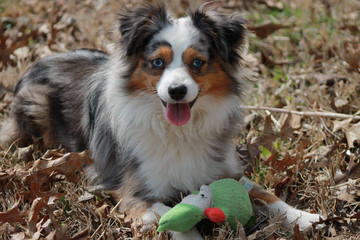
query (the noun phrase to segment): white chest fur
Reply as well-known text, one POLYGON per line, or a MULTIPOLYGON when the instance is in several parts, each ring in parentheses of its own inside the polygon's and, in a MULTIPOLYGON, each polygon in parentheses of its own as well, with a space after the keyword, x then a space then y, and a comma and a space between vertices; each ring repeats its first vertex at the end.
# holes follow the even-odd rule
POLYGON ((212 161, 217 154, 213 144, 223 144, 216 139, 229 121, 228 113, 236 109, 238 99, 232 98, 217 101, 208 97, 200 97, 192 109, 191 120, 184 127, 173 126, 166 122, 160 101, 157 96, 144 94, 139 96, 121 96, 118 92, 114 94, 107 94, 112 98, 107 100, 106 106, 110 108, 108 112, 112 128, 121 147, 131 151, 139 163, 139 173, 146 181, 146 185, 153 195, 158 198, 166 198, 173 195, 175 191, 197 190, 202 184, 209 183, 225 174, 232 167, 235 160, 234 146, 221 145, 221 149, 228 149, 223 161, 212 161))

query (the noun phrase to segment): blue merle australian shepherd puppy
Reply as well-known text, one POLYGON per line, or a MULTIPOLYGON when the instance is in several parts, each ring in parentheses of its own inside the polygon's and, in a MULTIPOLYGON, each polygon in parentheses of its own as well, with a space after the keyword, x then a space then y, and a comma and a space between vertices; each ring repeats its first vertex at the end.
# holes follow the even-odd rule
MULTIPOLYGON (((168 15, 166 9, 160 5, 143 5, 120 14, 120 26, 121 40, 111 55, 99 51, 83 49, 47 57, 33 64, 17 84, 10 118, 2 129, 1 141, 3 145, 17 139, 26 142, 41 138, 47 147, 64 146, 70 151, 89 150, 94 161, 91 177, 99 188, 112 191, 114 197, 121 200, 120 209, 145 228, 156 222, 158 216, 170 209, 164 204, 177 198, 180 192, 187 193, 220 178, 242 176, 243 165, 237 158, 232 140, 238 131, 236 126, 241 117, 238 109, 244 76, 241 60, 241 50, 245 41, 246 30, 243 19, 237 15, 229 15, 198 10, 185 17, 175 19, 168 15)), ((273 212, 285 213, 287 222, 298 222, 303 229, 318 219, 319 215, 306 213, 295 209, 255 185, 249 195, 262 199, 273 212)), ((202 239, 195 229, 187 233, 172 235, 177 239, 202 239)))

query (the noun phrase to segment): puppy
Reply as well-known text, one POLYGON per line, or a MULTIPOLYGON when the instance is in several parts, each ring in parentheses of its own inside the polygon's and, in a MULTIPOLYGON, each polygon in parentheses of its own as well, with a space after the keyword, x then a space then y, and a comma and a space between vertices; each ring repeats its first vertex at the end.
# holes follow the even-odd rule
MULTIPOLYGON (((222 177, 240 177, 244 167, 237 159, 232 139, 238 132, 237 123, 242 119, 238 107, 243 89, 244 69, 241 63, 241 50, 244 46, 246 31, 244 20, 237 15, 228 16, 223 14, 198 10, 183 18, 172 19, 162 5, 144 5, 120 14, 120 25, 121 41, 117 45, 115 52, 110 55, 100 51, 83 49, 47 57, 34 64, 20 80, 15 89, 15 97, 10 118, 5 127, 9 134, 2 134, 2 144, 19 139, 25 143, 40 138, 48 148, 61 145, 72 151, 90 150, 94 163, 90 175, 98 188, 109 190, 120 201, 120 209, 147 228, 169 209, 164 203, 177 199, 180 193, 187 193, 222 177)), ((268 203, 270 208, 293 217, 287 221, 305 222, 300 228, 306 227, 318 219, 318 215, 311 215, 292 208, 244 178, 252 197, 259 198, 268 203)), ((202 239, 196 230, 173 236, 178 239, 202 239)))

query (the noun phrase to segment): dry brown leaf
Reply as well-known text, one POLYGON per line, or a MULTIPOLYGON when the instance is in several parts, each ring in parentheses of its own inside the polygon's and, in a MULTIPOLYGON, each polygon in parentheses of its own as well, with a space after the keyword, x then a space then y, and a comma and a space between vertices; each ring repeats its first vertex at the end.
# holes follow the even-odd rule
POLYGON ((28 220, 29 224, 34 226, 38 221, 40 218, 40 211, 46 206, 47 206, 48 199, 44 198, 37 197, 34 201, 33 201, 30 209, 28 215, 28 220))
POLYGON ((325 146, 320 146, 320 147, 315 149, 309 153, 304 156, 304 158, 321 158, 326 156, 331 150, 331 146, 327 146, 323 145, 325 146))
POLYGON ((287 114, 286 119, 282 125, 280 131, 280 135, 282 139, 286 139, 292 137, 293 135, 294 130, 291 126, 291 122, 293 118, 294 118, 292 114, 287 114))
POLYGON ((25 233, 21 232, 17 233, 11 234, 11 240, 25 240, 25 233))
POLYGON ((351 194, 344 192, 336 196, 337 199, 348 202, 349 203, 354 203, 355 201, 355 196, 351 194))
POLYGON ((277 138, 277 134, 273 129, 273 123, 269 114, 265 119, 264 127, 263 131, 263 135, 259 137, 256 141, 256 142, 259 146, 263 146, 270 150, 270 152, 273 152, 273 143, 276 139, 277 138))
POLYGON ((341 171, 335 175, 334 180, 337 184, 345 181, 349 179, 350 178, 356 178, 360 177, 360 163, 356 163, 355 164, 354 159, 352 159, 349 164, 345 172, 341 172, 341 171))
POLYGON ((18 148, 18 158, 23 161, 26 162, 32 161, 34 160, 32 155, 34 151, 34 149, 33 145, 29 145, 29 146, 22 148, 18 148))
POLYGON ((62 174, 66 176, 67 180, 74 182, 78 181, 77 171, 81 170, 86 164, 90 164, 92 162, 88 155, 86 151, 79 153, 67 153, 61 157, 57 159, 53 160, 47 160, 39 159, 34 162, 32 167, 28 171, 28 175, 24 178, 25 182, 34 182, 34 178, 35 179, 47 178, 54 173, 62 174))
POLYGON ((286 170, 289 167, 297 163, 298 160, 297 157, 293 157, 286 153, 286 154, 282 160, 276 160, 272 161, 272 162, 271 166, 277 170, 282 171, 286 170))
POLYGON ((346 120, 337 121, 339 120, 334 120, 333 123, 333 131, 335 132, 342 129, 347 129, 350 124, 352 120, 353 119, 344 119, 346 120))
POLYGON ((7 223, 5 222, 12 223, 25 223, 26 221, 27 211, 23 212, 19 210, 19 205, 21 201, 20 199, 19 201, 14 204, 10 209, 4 212, 0 212, 0 223, 7 223))
POLYGON ((294 227, 294 234, 293 239, 296 240, 305 240, 305 239, 299 228, 299 226, 297 223, 294 227))
POLYGON ((281 198, 284 192, 285 189, 286 191, 286 187, 292 182, 293 182, 293 179, 290 177, 285 177, 285 178, 280 181, 280 182, 276 184, 275 189, 275 195, 280 198, 281 198))
POLYGON ((337 81, 344 80, 344 82, 347 78, 345 76, 333 73, 315 73, 309 76, 313 78, 320 84, 325 84, 329 86, 333 86, 337 81))
POLYGON ((109 212, 110 206, 107 204, 103 204, 103 205, 95 210, 96 214, 98 214, 99 217, 102 218, 106 217, 109 212))
POLYGON ((89 228, 85 228, 87 229, 84 229, 73 235, 70 239, 71 240, 84 240, 88 239, 89 235, 89 230, 90 232, 89 228))
POLYGON ((78 198, 78 202, 83 202, 88 201, 94 198, 96 196, 86 191, 85 193, 78 198))
POLYGON ((284 8, 284 3, 280 1, 276 0, 263 0, 263 1, 268 8, 279 10, 283 10, 284 8))
POLYGON ((270 67, 268 68, 273 68, 274 66, 281 65, 279 66, 284 65, 292 64, 295 62, 291 60, 280 60, 274 59, 273 54, 272 55, 270 51, 267 51, 263 49, 261 51, 261 61, 264 65, 270 67))
POLYGON ((269 22, 261 25, 255 26, 248 26, 248 29, 254 32, 259 38, 263 39, 265 38, 276 31, 283 28, 288 28, 289 26, 281 24, 271 23, 273 22, 269 22))
POLYGON ((354 146, 354 142, 358 140, 360 140, 360 122, 357 122, 359 123, 353 125, 350 127, 346 129, 345 133, 349 148, 353 148, 354 146))
POLYGON ((344 41, 343 56, 344 60, 349 64, 350 68, 351 69, 355 71, 360 72, 360 43, 357 41, 346 41, 345 43, 344 41))
POLYGON ((51 232, 45 237, 45 240, 55 240, 56 238, 56 230, 55 230, 51 232))
POLYGON ((291 128, 296 130, 301 128, 301 126, 302 116, 293 114, 291 116, 290 124, 291 128))

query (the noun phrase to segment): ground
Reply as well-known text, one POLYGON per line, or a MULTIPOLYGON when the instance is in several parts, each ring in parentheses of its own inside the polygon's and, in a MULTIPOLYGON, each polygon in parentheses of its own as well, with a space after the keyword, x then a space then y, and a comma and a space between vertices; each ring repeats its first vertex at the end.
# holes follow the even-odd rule
MULTIPOLYGON (((321 213, 325 217, 323 229, 314 228, 304 234, 295 229, 295 235, 279 226, 280 217, 267 218, 259 214, 253 227, 234 233, 223 227, 215 229, 208 239, 360 239, 360 125, 359 118, 360 108, 360 2, 355 0, 300 0, 288 1, 264 0, 248 1, 230 0, 218 2, 216 7, 226 12, 238 11, 248 20, 249 36, 248 54, 244 58, 251 73, 244 92, 244 104, 253 108, 243 109, 245 118, 242 130, 236 140, 240 157, 251 159, 246 174, 252 179, 262 185, 293 206, 311 212, 321 213), (296 114, 278 113, 279 109, 306 112, 302 115, 296 114), (332 113, 348 114, 354 117, 336 115, 332 113)), ((0 239, 130 239, 135 236, 140 239, 167 239, 166 235, 142 235, 130 226, 124 215, 116 211, 116 204, 103 193, 89 193, 81 166, 91 161, 85 153, 68 153, 61 149, 48 151, 38 144, 19 149, 15 145, 0 151, 0 239)), ((113 43, 118 43, 116 11, 125 7, 130 7, 138 1, 124 0, 53 0, 0 0, 0 104, 1 122, 7 117, 12 96, 11 92, 17 80, 30 64, 41 57, 78 48, 97 48, 111 53, 113 43)), ((196 1, 176 0, 169 4, 175 15, 181 16, 186 8, 194 6, 196 1)))

